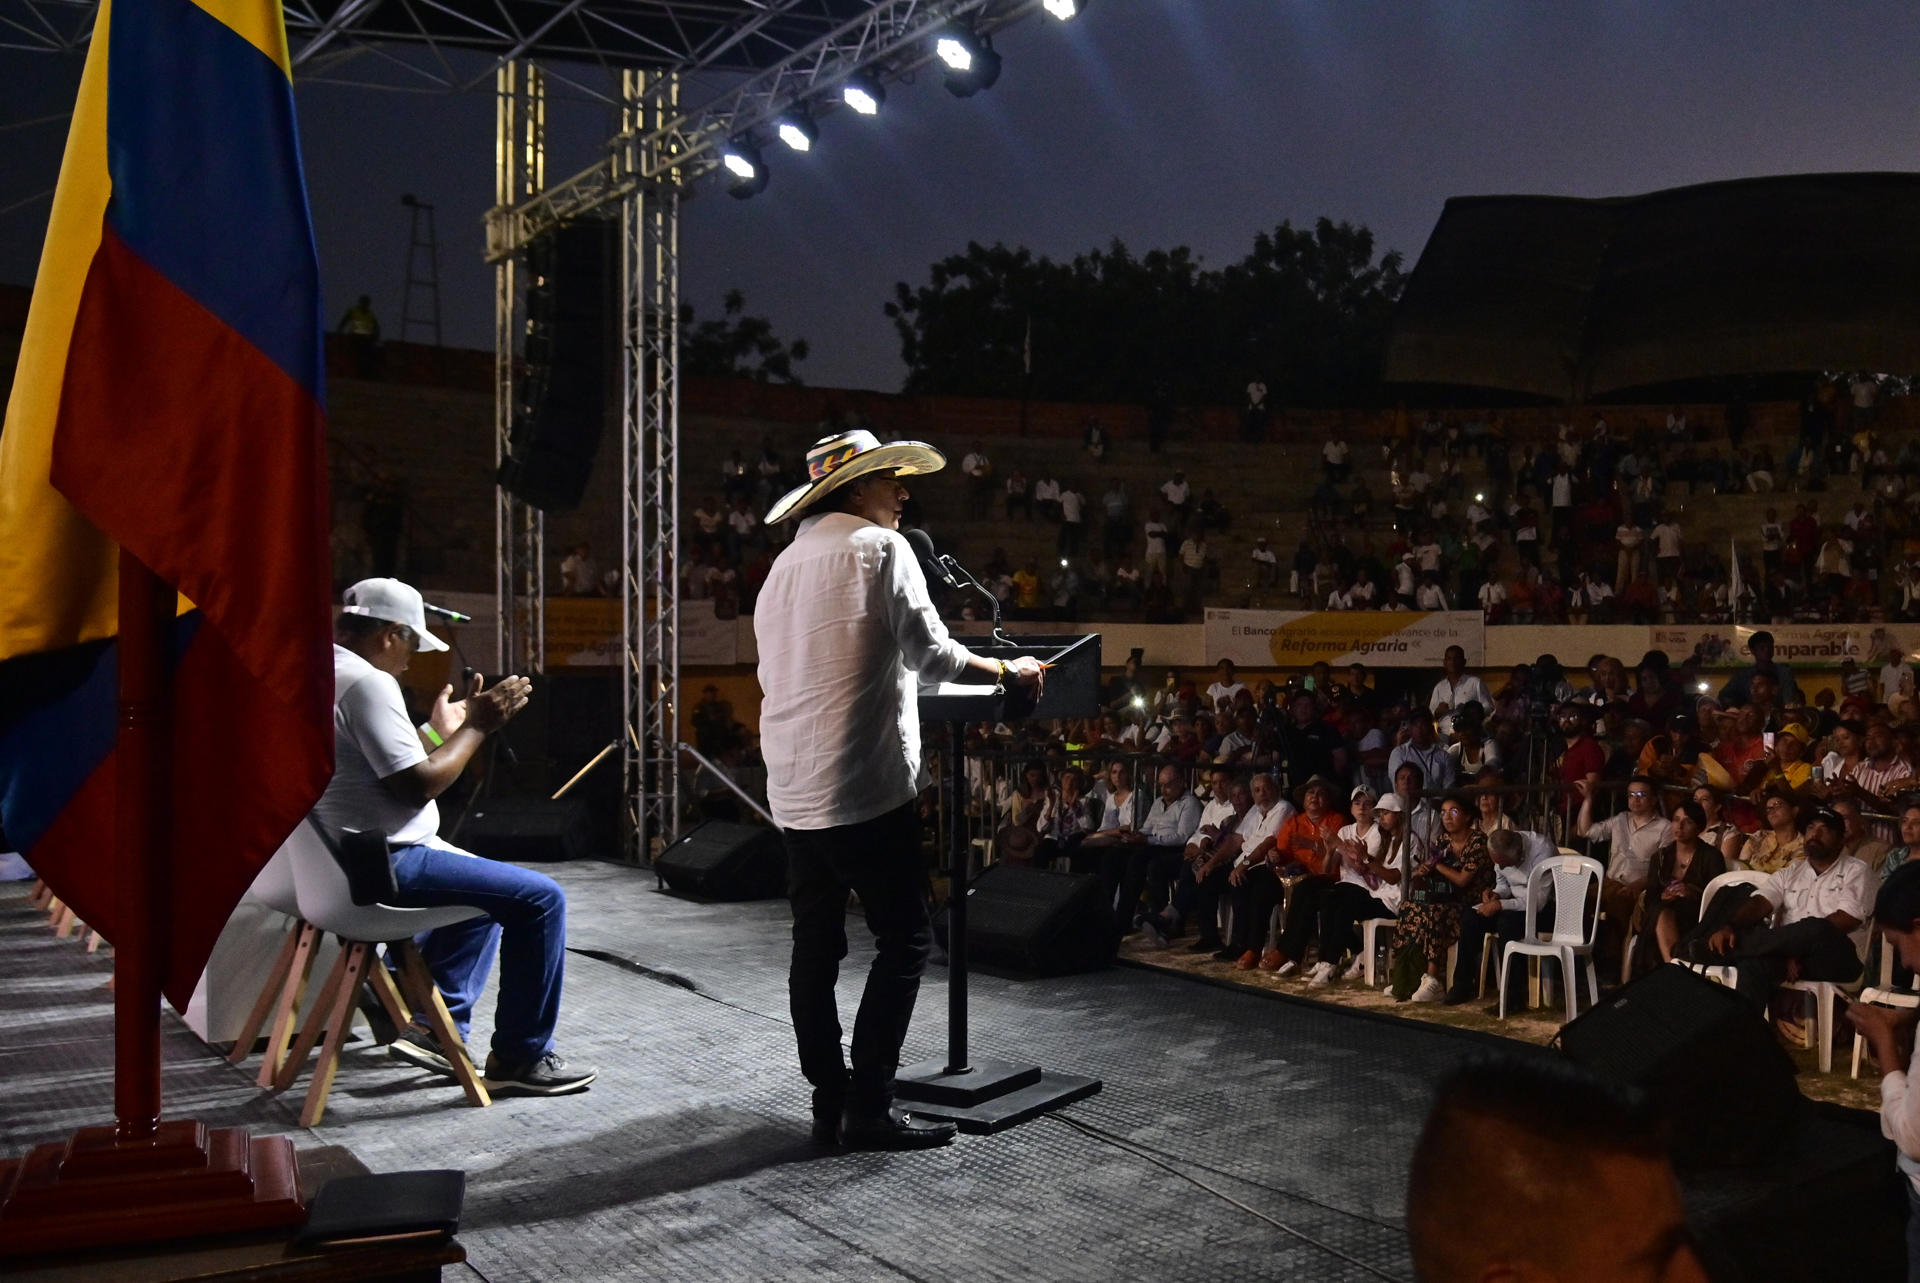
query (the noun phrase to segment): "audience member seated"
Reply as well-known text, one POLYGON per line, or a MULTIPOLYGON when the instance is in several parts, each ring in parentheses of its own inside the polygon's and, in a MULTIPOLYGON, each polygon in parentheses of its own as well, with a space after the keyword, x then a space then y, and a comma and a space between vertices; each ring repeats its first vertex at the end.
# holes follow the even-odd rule
POLYGON ((1495 986, 1499 986, 1498 961, 1507 942, 1522 939, 1528 885, 1534 869, 1559 855, 1556 846, 1542 834, 1506 827, 1486 834, 1487 852, 1493 867, 1493 884, 1482 891, 1477 901, 1460 905, 1460 930, 1453 982, 1444 998, 1447 1005, 1460 1005, 1477 999, 1482 956, 1490 938, 1495 954, 1495 986))
POLYGON ((1296 814, 1293 806, 1280 797, 1277 784, 1271 775, 1256 773, 1249 784, 1253 803, 1236 830, 1241 844, 1228 876, 1232 907, 1231 934, 1226 947, 1213 955, 1217 960, 1243 963, 1242 969, 1251 969, 1267 936, 1271 910, 1281 896, 1274 874, 1280 859, 1275 834, 1296 814), (1266 902, 1267 912, 1256 915, 1252 908, 1255 895, 1266 902))
POLYGON ((1136 826, 1122 826, 1120 808, 1110 799, 1101 829, 1082 841, 1081 850, 1096 850, 1101 854, 1100 870, 1113 901, 1112 939, 1116 942, 1133 931, 1141 893, 1152 885, 1155 911, 1166 906, 1172 878, 1178 868, 1187 844, 1198 825, 1202 806, 1187 789, 1185 769, 1170 765, 1162 767, 1157 775, 1158 793, 1142 821, 1136 826))
POLYGON ((1198 925, 1198 937, 1187 951, 1212 955, 1225 947, 1218 927, 1220 901, 1229 891, 1228 874, 1242 847, 1241 823, 1255 804, 1250 784, 1227 768, 1215 768, 1212 774, 1211 796, 1200 814, 1200 823, 1186 849, 1183 865, 1179 869, 1169 913, 1154 925, 1167 939, 1178 938, 1189 919, 1198 925))
POLYGON ((1273 902, 1264 899, 1270 889, 1277 896, 1281 888, 1280 878, 1297 878, 1291 896, 1286 898, 1286 913, 1277 944, 1258 959, 1259 969, 1284 975, 1292 974, 1303 959, 1317 923, 1320 903, 1337 880, 1338 866, 1333 844, 1343 824, 1334 806, 1334 785, 1325 776, 1314 775, 1295 792, 1300 811, 1280 826, 1270 860, 1274 860, 1275 878, 1254 883, 1250 892, 1252 913, 1263 919, 1272 912, 1273 902))
POLYGON ((1764 797, 1761 810, 1766 827, 1750 836, 1741 852, 1740 860, 1746 869, 1764 873, 1776 873, 1804 854, 1797 803, 1791 794, 1781 789, 1775 789, 1764 797))
POLYGON ((1756 886, 1723 887, 1688 940, 1690 957, 1695 961, 1732 964, 1736 969, 1736 990, 1763 1011, 1775 987, 1789 979, 1849 983, 1861 974, 1867 929, 1878 881, 1861 860, 1841 854, 1846 822, 1830 808, 1820 807, 1809 815, 1802 828, 1805 855, 1756 886))
POLYGON ((1353 957, 1342 978, 1351 980, 1363 978, 1365 967, 1359 923, 1369 919, 1398 917, 1401 898, 1401 882, 1406 865, 1407 839, 1405 804, 1396 793, 1377 798, 1372 789, 1365 785, 1354 788, 1349 805, 1352 822, 1337 831, 1334 850, 1340 864, 1339 880, 1321 900, 1319 915, 1319 959, 1308 978, 1313 986, 1330 985, 1342 959, 1353 957))
POLYGON ((1635 775, 1627 783, 1625 809, 1598 823, 1593 818, 1595 783, 1591 779, 1582 783, 1583 801, 1573 828, 1573 836, 1587 839, 1591 847, 1606 846, 1609 851, 1602 891, 1603 918, 1596 953, 1603 975, 1616 975, 1636 907, 1644 891, 1654 857, 1672 838, 1671 824, 1661 815, 1657 786, 1645 776, 1635 775))
POLYGON ((1670 820, 1672 840, 1657 851, 1650 865, 1639 914, 1640 926, 1633 956, 1633 973, 1643 974, 1676 958, 1680 944, 1698 924, 1702 893, 1709 882, 1726 871, 1726 862, 1720 850, 1706 837, 1707 814, 1698 802, 1690 799, 1676 804, 1670 820))
POLYGON ((1417 951, 1425 970, 1410 998, 1417 1003, 1441 1003, 1446 995, 1445 975, 1448 952, 1459 938, 1461 905, 1476 903, 1481 893, 1493 884, 1485 837, 1472 822, 1464 800, 1448 795, 1439 806, 1440 832, 1429 846, 1414 855, 1398 925, 1397 947, 1417 951))

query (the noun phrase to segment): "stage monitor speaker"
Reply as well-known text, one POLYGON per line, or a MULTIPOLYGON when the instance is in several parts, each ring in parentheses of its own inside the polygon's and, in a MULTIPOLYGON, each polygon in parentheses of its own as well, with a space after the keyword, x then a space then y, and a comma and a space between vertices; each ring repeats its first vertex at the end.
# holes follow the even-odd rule
POLYGON ((1685 1169, 1760 1162, 1790 1130, 1801 1101, 1790 1057, 1777 1041, 1771 1025, 1742 997, 1680 965, 1663 965, 1606 998, 1560 1030, 1559 1045, 1569 1059, 1604 1078, 1641 1087, 1660 1103, 1671 1121, 1674 1162, 1685 1169))
MULTIPOLYGON (((1024 973, 1054 976, 1092 969, 1106 961, 1112 954, 1110 898, 1105 884, 1099 877, 1062 873, 1003 863, 986 868, 969 886, 967 908, 969 962, 1024 973)), ((941 942, 946 947, 946 914, 936 914, 936 929, 941 942)))
POLYGON ((458 845, 480 856, 517 863, 527 863, 585 858, 592 853, 594 830, 589 810, 580 800, 513 797, 483 797, 474 804, 474 810, 459 830, 458 845))
POLYGON ((653 867, 672 890, 718 900, 764 900, 784 897, 786 889, 786 850, 779 832, 771 828, 707 820, 661 851, 653 867))
POLYGON ((499 470, 501 487, 536 508, 553 512, 576 509, 584 495, 603 433, 617 309, 614 289, 617 261, 612 221, 585 220, 561 225, 535 239, 528 249, 527 331, 522 353, 524 372, 513 412, 509 454, 499 470))

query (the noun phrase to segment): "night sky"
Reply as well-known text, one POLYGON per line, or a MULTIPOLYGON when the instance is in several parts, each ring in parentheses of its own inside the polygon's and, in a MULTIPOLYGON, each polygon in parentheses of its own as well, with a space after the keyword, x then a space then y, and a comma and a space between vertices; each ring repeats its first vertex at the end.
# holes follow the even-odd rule
MULTIPOLYGON (((929 263, 974 241, 1019 243, 1061 257, 1119 238, 1137 250, 1186 243, 1215 265, 1244 255, 1257 230, 1323 215, 1365 223, 1413 263, 1447 196, 1518 192, 1605 196, 1723 178, 1824 170, 1913 169, 1920 160, 1920 6, 1903 3, 1777 2, 1368 0, 1098 0, 1073 24, 1034 16, 996 39, 1006 67, 996 89, 958 101, 931 75, 894 87, 879 119, 832 113, 810 157, 770 145, 771 186, 745 203, 710 187, 684 208, 684 288, 703 314, 734 286, 784 334, 812 341, 807 382, 896 390, 905 372, 883 307, 896 280, 923 281, 929 263)), ((409 191, 438 205, 447 342, 491 346, 491 273, 481 264, 481 215, 492 199, 492 95, 427 96, 303 84, 298 99, 331 323, 358 292, 371 293, 390 337, 398 337, 409 191)), ((53 186, 64 126, 14 124, 69 108, 80 60, 0 50, 0 208, 53 186)), ((551 177, 585 166, 608 126, 604 108, 562 102, 553 109, 551 177)), ((30 282, 49 206, 41 199, 0 215, 0 281, 30 282)))

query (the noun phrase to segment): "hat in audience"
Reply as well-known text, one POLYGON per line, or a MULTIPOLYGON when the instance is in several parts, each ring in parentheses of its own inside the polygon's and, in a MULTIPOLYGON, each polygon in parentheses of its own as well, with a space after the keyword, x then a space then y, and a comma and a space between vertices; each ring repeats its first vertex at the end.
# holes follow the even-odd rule
POLYGON ((1379 811, 1387 811, 1399 813, 1404 813, 1406 808, 1404 799, 1396 792, 1390 792, 1377 799, 1374 810, 1379 811))
POLYGON ((1378 794, 1369 786, 1363 783, 1356 786, 1350 794, 1350 802, 1365 797, 1371 802, 1378 800, 1378 794))
POLYGON ((1306 794, 1317 787, 1325 791, 1330 802, 1338 795, 1332 781, 1323 775, 1315 773, 1296 789, 1294 798, 1296 805, 1304 808, 1306 794))
POLYGON ((1799 723, 1792 723, 1782 727, 1779 734, 1792 736, 1804 745, 1810 744, 1812 738, 1808 728, 1799 723))
POLYGON ((782 496, 767 513, 763 521, 769 525, 800 514, 833 489, 878 471, 889 470, 900 476, 927 474, 944 468, 946 457, 933 446, 917 441, 901 441, 883 445, 870 431, 856 429, 820 439, 809 448, 806 459, 809 480, 782 496))

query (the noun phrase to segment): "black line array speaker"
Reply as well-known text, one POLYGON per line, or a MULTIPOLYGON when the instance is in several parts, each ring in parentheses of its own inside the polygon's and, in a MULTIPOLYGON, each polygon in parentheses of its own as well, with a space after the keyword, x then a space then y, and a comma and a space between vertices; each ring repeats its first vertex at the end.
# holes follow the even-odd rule
POLYGON ((784 897, 786 886, 786 850, 779 832, 771 828, 707 820, 661 851, 654 863, 655 870, 671 889, 715 900, 758 900, 784 897))
POLYGON ((592 854, 595 830, 586 804, 574 798, 486 797, 479 799, 460 830, 457 844, 477 855, 517 863, 580 859, 592 854))
POLYGON ((535 239, 528 249, 527 327, 522 356, 524 376, 518 381, 508 456, 500 468, 500 486, 532 506, 547 511, 570 511, 582 501, 603 432, 617 316, 615 225, 607 220, 586 220, 557 227, 535 239))
MULTIPOLYGON (((1060 975, 1097 968, 1112 955, 1110 900, 1105 883, 1096 876, 1070 874, 1003 863, 986 868, 969 886, 967 907, 969 963, 1040 975, 1060 975)), ((937 937, 946 946, 946 913, 935 915, 937 937)))
POLYGON ((1570 1059, 1602 1077, 1640 1087, 1662 1105, 1672 1124, 1672 1159, 1682 1169, 1758 1163, 1790 1130, 1802 1102, 1790 1057, 1777 1041, 1771 1025, 1741 996, 1679 965, 1664 965, 1612 994, 1560 1030, 1559 1046, 1570 1059))

